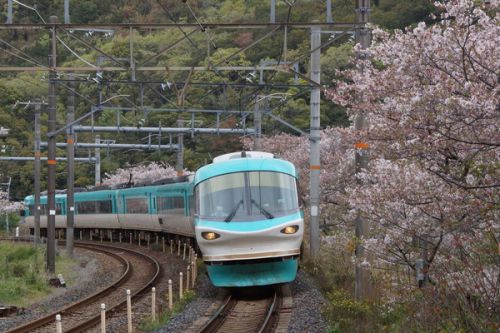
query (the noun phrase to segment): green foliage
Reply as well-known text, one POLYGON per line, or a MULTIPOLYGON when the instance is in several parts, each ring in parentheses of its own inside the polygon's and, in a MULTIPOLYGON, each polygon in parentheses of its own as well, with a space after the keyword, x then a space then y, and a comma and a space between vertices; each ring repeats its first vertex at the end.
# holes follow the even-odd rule
POLYGON ((43 270, 43 249, 37 249, 28 245, 22 244, 16 244, 2 243, 0 246, 0 253, 2 253, 0 267, 0 303, 5 304, 23 304, 28 301, 31 297, 36 297, 46 293, 49 289, 46 285, 46 280, 45 276, 38 273, 43 270))
MULTIPOLYGON (((187 40, 179 29, 148 31, 134 31, 134 58, 138 66, 209 66, 206 56, 210 52, 210 64, 253 66, 261 61, 273 61, 284 60, 283 35, 280 31, 242 52, 237 53, 240 49, 248 46, 270 30, 264 28, 248 30, 240 29, 228 30, 212 29, 206 33, 196 32, 187 40), (207 36, 211 36, 218 48, 211 47, 207 51, 207 36), (174 44, 176 45, 153 60, 147 61, 162 50, 174 44)), ((246 83, 251 72, 221 71, 195 72, 190 78, 191 82, 221 83, 220 87, 187 86, 185 99, 180 101, 174 89, 161 90, 159 85, 152 84, 144 89, 144 104, 160 108, 178 108, 252 110, 256 95, 268 95, 279 91, 257 86, 240 89, 230 85, 246 83), (223 88, 222 83, 230 84, 223 88)), ((0 147, 6 146, 0 156, 33 156, 33 106, 12 108, 16 101, 32 101, 37 98, 47 99, 47 74, 42 72, 27 73, 4 73, 0 75, 0 125, 10 128, 11 134, 6 138, 0 138, 0 147)), ((84 0, 71 3, 71 23, 117 23, 130 22, 149 23, 196 22, 186 5, 176 0, 148 1, 133 0, 127 1, 99 1, 84 0)), ((210 0, 206 1, 190 1, 190 5, 202 23, 215 22, 254 22, 269 23, 269 0, 210 0)), ((372 17, 375 22, 389 28, 405 26, 425 17, 433 8, 429 1, 380 0, 372 8, 372 17)), ((195 170, 215 156, 242 147, 238 136, 184 136, 186 168, 195 170)), ((123 126, 137 126, 141 118, 146 120, 145 126, 175 126, 178 118, 188 119, 189 115, 171 112, 119 112, 107 110, 95 115, 95 123, 101 125, 114 125, 118 116, 123 126)), ((49 30, 20 32, 2 31, 0 37, 45 65, 50 45, 49 30)), ((326 19, 325 1, 294 1, 292 8, 284 1, 277 1, 276 22, 307 22, 326 19)), ((102 172, 113 172, 116 168, 131 164, 160 160, 175 164, 175 154, 162 152, 115 151, 102 151, 102 172)), ((305 93, 279 106, 280 100, 274 99, 269 102, 269 110, 304 131, 309 131, 309 95, 305 93)), ((12 177, 11 198, 21 200, 33 191, 33 162, 0 162, 1 174, 12 177)), ((352 43, 344 38, 322 52, 322 84, 328 85, 335 76, 335 70, 346 68, 352 53, 352 43)), ((117 30, 112 38, 96 32, 91 36, 75 31, 78 36, 112 56, 120 58, 128 58, 130 47, 127 31, 117 30)), ((300 73, 309 72, 310 32, 306 29, 290 29, 287 35, 287 61, 301 58, 300 73)), ((129 97, 112 100, 112 104, 129 106, 141 104, 137 86, 129 85, 102 86, 102 100, 121 93, 129 97)), ((347 126, 349 122, 344 109, 324 99, 321 103, 321 122, 323 126, 347 126)), ((187 71, 167 71, 161 72, 137 72, 137 80, 183 83, 187 80, 187 71)), ((332 0, 332 14, 335 22, 353 22, 355 17, 354 5, 352 0, 332 0)), ((89 62, 96 64, 99 53, 61 32, 60 36, 69 47, 89 62)), ((39 0, 36 7, 45 20, 57 12, 62 23, 63 1, 39 0)), ((94 184, 93 165, 77 164, 75 172, 76 186, 88 186, 94 184)), ((300 78, 296 83, 292 74, 263 71, 264 82, 307 84, 300 78)), ((112 139, 118 142, 147 142, 148 138, 141 134, 103 133, 101 139, 112 139)), ((40 18, 32 11, 14 3, 15 20, 21 23, 40 22, 40 18)), ((82 66, 82 61, 77 59, 64 47, 58 47, 58 66, 82 66)), ((65 111, 68 91, 61 87, 58 91, 58 128, 66 122, 65 111)), ((264 116, 263 131, 267 134, 279 131, 295 133, 289 128, 264 116)), ((95 101, 98 91, 98 84, 80 83, 77 88, 79 93, 95 101)), ((3 62, 15 66, 33 66, 30 62, 5 53, 1 56, 3 62)), ((56 187, 66 188, 65 162, 57 165, 56 187)), ((88 113, 90 109, 88 101, 77 96, 76 117, 88 113)), ((213 127, 216 121, 215 115, 203 114, 195 117, 204 127, 213 127)), ((106 79, 130 81, 130 72, 123 71, 119 73, 103 73, 106 79)), ((233 117, 222 115, 221 122, 223 127, 240 126, 233 117)), ((78 142, 93 142, 93 133, 79 133, 78 142)), ((47 113, 42 109, 42 133, 46 133, 47 113)), ((299 92, 299 89, 278 90, 289 97, 299 92)), ((46 188, 47 170, 42 167, 42 189, 46 188)), ((104 58, 103 66, 118 66, 114 62, 104 58)), ((80 156, 88 156, 88 151, 79 149, 80 156)), ((260 73, 256 72, 254 83, 258 83, 260 73)), ((165 143, 170 139, 164 135, 160 142, 165 143)), ((251 115, 247 120, 247 126, 252 126, 251 115)), ((58 148, 58 154, 64 155, 64 151, 58 148)), ((127 67, 127 60, 120 60, 127 67)), ((325 42, 328 35, 322 35, 325 42)), ((88 78, 91 83, 94 74, 88 78)), ((157 143, 155 136, 152 142, 157 143)))
POLYGON ((142 321, 139 325, 139 329, 146 332, 155 331, 162 327, 174 316, 179 313, 183 311, 188 304, 195 299, 196 295, 194 291, 189 290, 184 293, 183 298, 179 301, 174 303, 172 310, 168 310, 164 311, 157 315, 156 319, 153 321, 151 317, 148 317, 142 321))
POLYGON ((383 27, 391 29, 401 29, 421 21, 425 21, 430 22, 429 15, 436 11, 432 0, 415 0, 411 1, 405 0, 377 0, 375 3, 371 16, 373 22, 383 27))
POLYGON ((333 290, 327 293, 328 306, 324 309, 323 314, 330 325, 332 332, 354 332, 359 328, 359 324, 366 321, 369 316, 372 316, 372 308, 366 303, 354 300, 351 296, 346 294, 343 290, 333 290))

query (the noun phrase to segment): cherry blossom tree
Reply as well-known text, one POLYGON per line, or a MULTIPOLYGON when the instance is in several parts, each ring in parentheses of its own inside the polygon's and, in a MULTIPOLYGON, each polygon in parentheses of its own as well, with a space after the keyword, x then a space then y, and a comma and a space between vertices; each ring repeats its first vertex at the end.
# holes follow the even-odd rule
MULTIPOLYGON (((325 242, 329 244, 343 243, 353 234, 352 223, 358 210, 370 224, 370 235, 361 241, 370 254, 369 263, 375 280, 387 282, 396 292, 385 291, 385 302, 407 302, 419 286, 428 286, 435 297, 426 298, 429 315, 437 317, 437 310, 452 303, 465 315, 458 318, 454 315, 443 318, 457 328, 464 327, 476 331, 494 330, 499 327, 494 315, 499 303, 500 267, 497 254, 500 235, 499 189, 500 185, 500 121, 498 85, 500 58, 499 1, 490 1, 487 10, 468 0, 453 0, 435 4, 443 11, 432 27, 420 22, 416 28, 390 33, 374 28, 374 39, 371 48, 362 51, 357 45, 357 52, 366 52, 365 60, 358 60, 355 68, 340 71, 334 89, 324 92, 332 101, 347 107, 351 118, 363 113, 369 121, 369 128, 363 132, 356 132, 351 129, 327 129, 322 132, 321 153, 322 218, 344 230, 325 242), (354 142, 369 142, 371 158, 368 169, 354 176, 353 152, 354 142), (402 266, 420 278, 420 284, 410 283, 397 274, 402 266)), ((264 149, 296 164, 301 176, 299 183, 303 200, 307 200, 308 188, 309 145, 307 139, 284 134, 262 139, 264 149)))
MULTIPOLYGON (((177 177, 177 172, 175 168, 165 163, 151 162, 153 163, 124 168, 120 168, 111 174, 106 172, 103 182, 104 185, 113 185, 121 183, 128 183, 130 180, 133 185, 134 184, 145 182, 150 182, 166 178, 170 178, 177 177)), ((182 175, 189 175, 193 173, 185 169, 182 175)))
MULTIPOLYGON (((428 281, 444 294, 453 298, 466 310, 474 310, 471 299, 479 299, 484 312, 492 314, 499 299, 500 272, 497 251, 500 234, 499 191, 500 183, 500 142, 498 78, 500 63, 500 51, 499 1, 491 1, 487 11, 469 0, 452 0, 435 4, 443 11, 437 23, 431 26, 420 23, 415 29, 390 33, 374 28, 374 42, 366 52, 366 60, 358 61, 357 68, 341 72, 335 88, 325 93, 335 102, 347 107, 352 118, 364 113, 369 122, 369 129, 357 135, 370 144, 372 158, 369 168, 359 175, 363 185, 351 184, 346 190, 352 216, 357 208, 371 224, 370 238, 362 240, 372 255, 374 265, 405 265, 416 271, 419 264, 423 265, 423 282, 428 281)), ((477 331, 491 326, 487 315, 480 320, 465 316, 466 325, 477 331)))

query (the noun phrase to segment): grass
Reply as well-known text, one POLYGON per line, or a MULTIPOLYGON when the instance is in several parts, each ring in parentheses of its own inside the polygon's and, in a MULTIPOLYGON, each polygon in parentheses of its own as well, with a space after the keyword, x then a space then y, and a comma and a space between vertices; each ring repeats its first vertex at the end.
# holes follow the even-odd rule
POLYGON ((156 320, 152 320, 151 315, 142 321, 139 325, 139 329, 142 331, 146 331, 148 332, 157 330, 162 327, 174 316, 179 313, 183 311, 184 309, 196 296, 195 292, 191 290, 187 290, 184 294, 183 298, 178 302, 174 303, 172 310, 163 311, 157 315, 156 320))
MULTIPOLYGON (((45 270, 45 246, 40 246, 36 247, 31 244, 6 242, 0 244, 0 304, 6 304, 24 307, 44 297, 53 290, 47 283, 50 276, 45 270)), ((68 286, 77 279, 78 272, 75 268, 77 264, 74 260, 64 255, 58 255, 56 258, 56 274, 62 273, 68 286)))

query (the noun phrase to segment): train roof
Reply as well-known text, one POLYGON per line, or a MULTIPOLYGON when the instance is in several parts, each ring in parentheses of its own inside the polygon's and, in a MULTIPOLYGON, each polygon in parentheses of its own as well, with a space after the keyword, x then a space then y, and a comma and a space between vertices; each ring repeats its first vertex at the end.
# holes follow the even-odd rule
POLYGON ((194 180, 195 185, 207 179, 224 174, 247 171, 265 171, 278 172, 288 174, 294 177, 297 177, 296 169, 293 164, 287 161, 275 158, 273 154, 261 152, 239 152, 237 153, 226 154, 215 158, 213 163, 207 165, 199 169, 196 173, 194 180))
MULTIPOLYGON (((176 190, 192 185, 193 176, 191 175, 162 179, 156 181, 146 182, 131 185, 126 183, 118 184, 111 186, 104 185, 98 186, 88 189, 78 188, 77 191, 75 187, 75 194, 78 193, 78 197, 85 200, 89 198, 100 199, 107 198, 109 194, 114 194, 117 190, 129 193, 141 193, 144 191, 160 191, 164 188, 176 190)), ((66 197, 67 190, 57 190, 55 195, 56 199, 65 199, 66 197)), ((30 195, 24 198, 25 204, 34 204, 34 195, 30 195)), ((43 191, 40 198, 42 204, 46 204, 47 192, 43 191)))

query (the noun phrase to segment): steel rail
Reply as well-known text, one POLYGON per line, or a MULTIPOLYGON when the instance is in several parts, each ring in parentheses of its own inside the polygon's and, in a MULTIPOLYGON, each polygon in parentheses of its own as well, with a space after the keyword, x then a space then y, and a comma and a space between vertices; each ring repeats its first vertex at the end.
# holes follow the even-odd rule
POLYGON ((69 305, 59 310, 27 323, 10 330, 6 333, 16 333, 29 332, 34 329, 49 324, 54 321, 55 316, 58 314, 63 314, 74 309, 90 303, 103 296, 107 295, 132 273, 130 263, 122 257, 115 253, 95 247, 87 246, 82 246, 82 244, 76 244, 74 246, 93 250, 92 251, 103 253, 120 261, 125 267, 124 273, 115 281, 110 284, 106 287, 92 294, 80 301, 69 305))
MULTIPOLYGON (((105 253, 113 257, 126 264, 125 272, 114 282, 97 292, 78 302, 69 305, 59 310, 21 326, 14 328, 6 333, 23 333, 32 331, 34 329, 43 327, 53 322, 56 315, 60 314, 64 316, 65 313, 69 313, 79 308, 87 305, 101 298, 106 296, 115 290, 132 276, 133 271, 129 261, 117 254, 110 251, 109 249, 125 251, 134 255, 146 258, 155 265, 155 273, 149 281, 136 291, 132 293, 132 299, 136 299, 150 286, 156 282, 160 275, 160 263, 154 258, 137 251, 116 246, 86 243, 76 243, 75 246, 92 250, 98 252, 105 253), (107 248, 108 250, 102 249, 107 248)), ((95 326, 100 321, 100 312, 98 314, 72 327, 65 330, 65 332, 82 332, 95 326)), ((126 303, 126 299, 107 310, 106 313, 110 316, 121 309, 126 303)))
MULTIPOLYGON (((230 294, 217 310, 203 326, 199 329, 199 333, 211 333, 218 332, 230 316, 239 301, 242 301, 230 294)), ((257 328, 256 332, 265 333, 273 332, 275 330, 279 320, 279 315, 281 307, 281 293, 277 290, 275 290, 268 303, 264 318, 261 323, 257 328)), ((232 320, 238 320, 237 316, 235 319, 232 320)))
POLYGON ((278 292, 276 289, 273 294, 273 298, 272 301, 269 306, 266 316, 261 327, 258 332, 261 333, 269 332, 273 332, 274 328, 277 323, 277 321, 279 318, 279 312, 281 305, 281 297, 279 297, 278 292))
MULTIPOLYGON (((148 255, 146 255, 140 252, 115 246, 105 245, 103 246, 116 249, 121 249, 125 251, 131 252, 148 259, 149 260, 155 263, 156 271, 154 275, 148 282, 149 283, 143 285, 143 287, 132 293, 131 296, 132 300, 135 300, 141 296, 143 292, 157 281, 160 276, 161 271, 159 262, 154 258, 148 255)), ((69 333, 83 332, 95 326, 100 322, 101 318, 101 314, 97 313, 95 316, 78 325, 71 328, 64 332, 69 333)), ((115 313, 121 310, 126 304, 126 298, 123 301, 113 306, 106 311, 108 318, 112 317, 115 313)))
POLYGON ((216 332, 219 327, 223 324, 228 315, 233 309, 237 302, 230 293, 222 304, 217 310, 210 318, 202 327, 199 331, 201 333, 207 333, 216 332))

